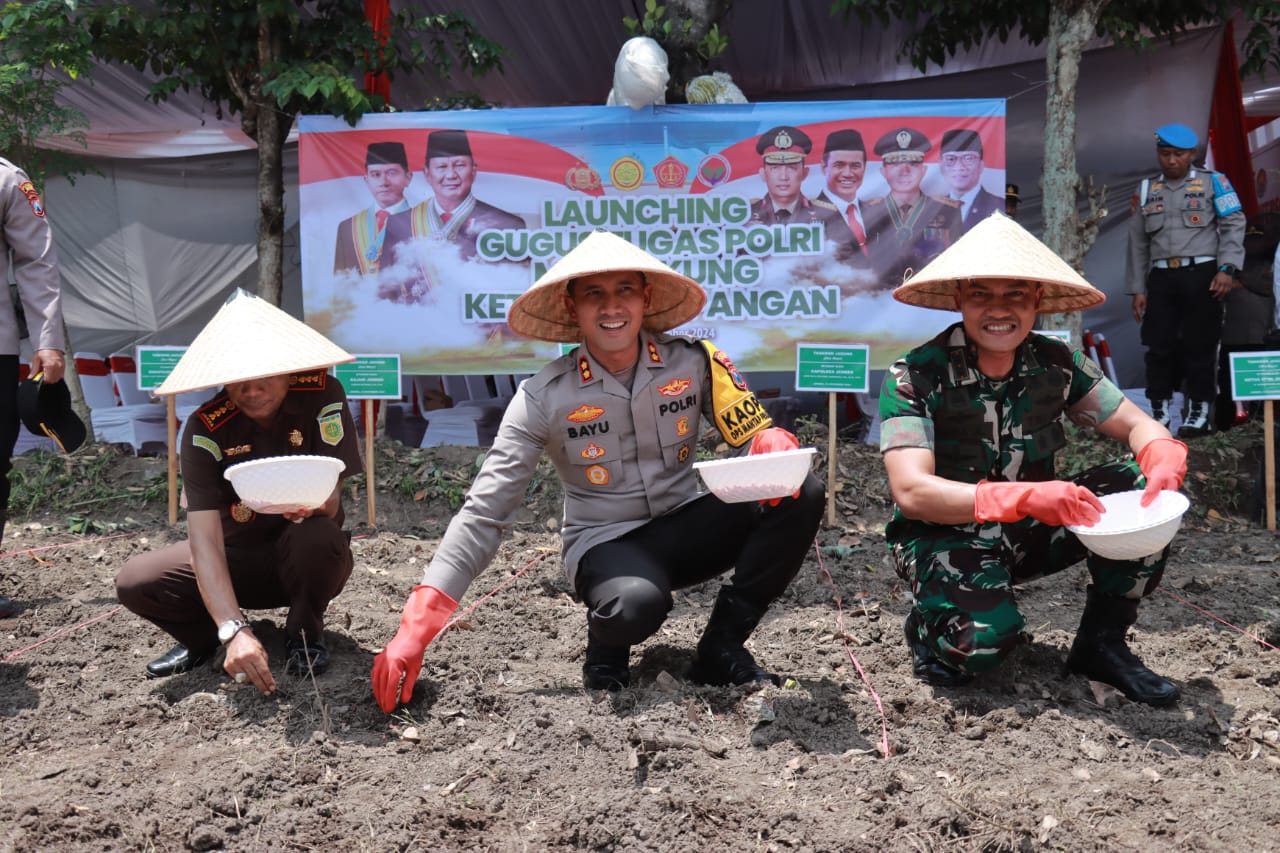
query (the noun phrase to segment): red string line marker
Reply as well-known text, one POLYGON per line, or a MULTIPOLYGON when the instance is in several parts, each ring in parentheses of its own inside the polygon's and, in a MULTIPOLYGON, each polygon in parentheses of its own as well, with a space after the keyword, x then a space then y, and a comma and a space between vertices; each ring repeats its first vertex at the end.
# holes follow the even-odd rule
POLYGON ((851 649, 845 629, 841 594, 823 560, 819 546, 815 541, 814 545, 821 577, 831 587, 837 610, 837 628, 846 653, 858 672, 874 701, 880 715, 882 734, 880 747, 883 757, 888 759, 892 754, 887 731, 887 720, 881 698, 873 687, 865 671, 851 649))

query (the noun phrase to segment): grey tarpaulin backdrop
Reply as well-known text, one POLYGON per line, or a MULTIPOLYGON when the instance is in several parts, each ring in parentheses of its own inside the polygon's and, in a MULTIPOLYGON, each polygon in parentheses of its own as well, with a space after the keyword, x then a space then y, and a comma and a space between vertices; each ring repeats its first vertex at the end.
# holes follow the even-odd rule
MULTIPOLYGON (((66 314, 76 349, 108 353, 142 343, 187 343, 235 286, 254 286, 255 157, 234 123, 217 119, 210 106, 184 101, 155 108, 142 102, 143 84, 132 72, 107 68, 92 88, 76 88, 70 99, 91 116, 90 149, 103 175, 51 181, 45 192, 63 266, 66 314)), ((1007 97, 1009 176, 1023 188, 1019 220, 1034 231, 1040 227, 1040 165, 1043 151, 1044 47, 992 43, 955 59, 944 74, 921 75, 893 58, 894 35, 845 30, 826 15, 827 3, 741 1, 735 6, 729 50, 720 62, 752 100, 885 99, 1007 97)), ((1162 122, 1181 121, 1205 133, 1222 29, 1204 29, 1143 53, 1103 46, 1088 52, 1082 65, 1077 104, 1079 170, 1108 185, 1110 217, 1086 263, 1086 276, 1110 296, 1107 305, 1086 314, 1085 325, 1106 334, 1125 385, 1139 384, 1141 359, 1122 281, 1129 201, 1138 180, 1155 167, 1151 130, 1162 122)), ((588 4, 570 18, 531 4, 471 4, 480 29, 510 49, 505 75, 478 82, 480 94, 504 106, 602 103, 611 84, 613 61, 624 38, 621 15, 637 13, 632 3, 588 4)), ((285 308, 301 316, 298 272, 296 147, 287 153, 285 308)), ((395 100, 400 109, 413 109, 430 91, 407 80, 395 82, 395 100)))

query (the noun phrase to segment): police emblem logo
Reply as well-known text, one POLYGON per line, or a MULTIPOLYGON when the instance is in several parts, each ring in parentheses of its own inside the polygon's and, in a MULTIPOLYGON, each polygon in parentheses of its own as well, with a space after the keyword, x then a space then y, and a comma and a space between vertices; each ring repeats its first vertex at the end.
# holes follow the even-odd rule
POLYGON ((591 422, 596 420, 605 414, 604 408, 583 404, 566 416, 566 420, 578 424, 591 422))
POLYGON ((570 189, 591 193, 600 190, 603 184, 597 171, 587 166, 583 165, 570 168, 566 173, 565 184, 570 189))
POLYGON ((905 150, 909 148, 911 144, 912 137, 910 132, 906 130, 902 130, 895 136, 895 140, 899 148, 905 150))
POLYGON ((254 517, 254 513, 251 509, 240 502, 236 502, 231 505, 230 512, 232 519, 238 523, 247 523, 254 517))
POLYGON ((288 435, 288 441, 291 446, 296 448, 301 446, 303 442, 303 436, 299 429, 292 429, 288 435))
POLYGON ((630 156, 624 156, 615 161, 610 169, 610 179, 615 188, 624 191, 631 191, 642 185, 644 178, 644 166, 637 158, 630 156))
POLYGON ((658 388, 659 393, 663 396, 670 397, 678 397, 684 393, 691 385, 691 378, 677 378, 669 381, 658 388))
POLYGON ((591 484, 599 486, 607 485, 610 480, 610 475, 608 469, 602 465, 596 464, 587 467, 584 473, 587 479, 591 484))
POLYGON ((677 462, 684 463, 690 458, 690 449, 688 444, 681 446, 677 453, 677 462))
POLYGON ((19 184, 19 190, 27 199, 34 215, 43 218, 45 215, 45 211, 41 202, 37 191, 31 181, 24 181, 19 184))
POLYGON ((678 436, 684 436, 688 434, 690 430, 689 418, 687 416, 678 418, 676 424, 676 431, 678 436))
POLYGON ((588 446, 580 452, 581 457, 587 459, 596 459, 602 457, 606 453, 605 449, 589 441, 588 446))
POLYGON ((722 351, 716 350, 713 356, 714 360, 722 366, 728 374, 733 385, 740 390, 746 390, 746 384, 744 379, 728 355, 722 351))
POLYGON ((789 133, 785 130, 780 130, 774 140, 774 146, 779 149, 785 150, 791 148, 794 143, 789 133))

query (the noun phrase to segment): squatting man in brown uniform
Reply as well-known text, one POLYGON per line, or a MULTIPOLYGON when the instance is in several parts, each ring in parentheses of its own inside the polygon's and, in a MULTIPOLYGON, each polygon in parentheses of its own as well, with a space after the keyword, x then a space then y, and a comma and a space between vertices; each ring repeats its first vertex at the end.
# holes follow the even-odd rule
POLYGON ((565 569, 575 594, 588 608, 588 635, 583 680, 585 688, 616 690, 629 685, 629 649, 657 632, 672 608, 672 592, 732 572, 719 594, 699 644, 689 677, 704 684, 724 685, 777 680, 757 663, 743 644, 798 571, 821 521, 823 485, 810 473, 795 495, 765 503, 726 503, 699 490, 694 464, 702 419, 715 423, 723 440, 738 454, 796 448, 795 437, 772 424, 728 356, 707 342, 662 333, 696 318, 707 298, 701 286, 621 238, 600 230, 587 236, 512 305, 507 322, 523 337, 579 344, 522 384, 508 407, 492 449, 404 609, 399 631, 373 664, 373 692, 387 713, 410 699, 428 644, 438 635, 473 579, 490 563, 545 450, 554 463, 565 493, 562 533, 565 569))
POLYGON ((190 539, 131 558, 115 578, 120 603, 173 636, 179 643, 146 666, 148 678, 186 672, 211 658, 221 642, 226 649, 224 670, 239 682, 249 681, 266 696, 276 689, 267 651, 248 623, 242 608, 287 608, 285 674, 321 673, 329 664, 329 653, 322 635, 324 611, 345 585, 353 564, 341 501, 341 478, 323 505, 277 514, 256 513, 244 504, 224 476, 227 467, 257 458, 301 454, 332 456, 345 462, 344 477, 363 471, 356 434, 342 385, 325 372, 328 367, 354 358, 302 323, 256 296, 237 290, 203 330, 158 390, 162 395, 226 386, 188 419, 179 445, 190 539))

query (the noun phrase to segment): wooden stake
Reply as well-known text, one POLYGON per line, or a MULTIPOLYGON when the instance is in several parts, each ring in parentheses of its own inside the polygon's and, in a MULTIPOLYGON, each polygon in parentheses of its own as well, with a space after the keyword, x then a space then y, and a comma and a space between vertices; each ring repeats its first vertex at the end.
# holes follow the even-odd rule
POLYGON ((829 421, 827 503, 827 510, 828 524, 833 527, 837 522, 835 498, 835 492, 837 465, 836 447, 837 427, 837 395, 833 392, 828 392, 828 409, 829 421))
POLYGON ((366 444, 365 451, 365 464, 367 499, 368 523, 371 528, 376 528, 374 476, 374 434, 376 427, 373 400, 367 398, 362 401, 366 444))
POLYGON ((1273 400, 1264 400, 1264 460, 1265 472, 1264 476, 1266 504, 1266 516, 1267 530, 1276 531, 1276 496, 1274 422, 1273 400))
POLYGON ((168 522, 171 527, 176 526, 178 510, 177 475, 177 458, 176 453, 177 433, 176 400, 175 394, 166 396, 167 450, 168 506, 168 522))

